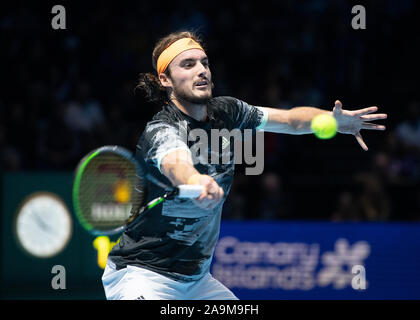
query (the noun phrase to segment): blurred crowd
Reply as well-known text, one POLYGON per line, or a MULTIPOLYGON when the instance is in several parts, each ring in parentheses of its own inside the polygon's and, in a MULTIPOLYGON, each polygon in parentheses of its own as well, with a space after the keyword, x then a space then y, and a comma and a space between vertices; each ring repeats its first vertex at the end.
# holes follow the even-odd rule
POLYGON ((215 85, 214 95, 231 95, 252 104, 287 109, 305 104, 331 110, 335 99, 341 99, 345 108, 354 109, 375 105, 388 114, 387 132, 361 132, 370 150, 364 153, 353 137, 339 135, 330 141, 321 141, 310 135, 296 136, 265 134, 265 172, 259 176, 245 176, 240 165, 224 210, 225 219, 330 219, 334 221, 365 221, 420 220, 420 103, 417 84, 411 77, 418 71, 419 37, 413 38, 407 33, 415 28, 417 3, 412 0, 390 1, 364 1, 367 12, 367 30, 357 31, 351 28, 351 0, 323 0, 293 1, 289 0, 264 6, 245 1, 224 3, 213 2, 199 3, 190 1, 167 3, 140 1, 125 4, 98 5, 94 1, 66 4, 67 30, 53 30, 50 24, 52 16, 50 7, 29 2, 1 11, 0 27, 3 37, 0 55, 3 77, 0 100, 0 171, 49 170, 64 171, 73 170, 80 158, 95 147, 107 144, 118 144, 133 150, 146 123, 160 108, 133 94, 139 72, 152 72, 151 56, 154 43, 161 37, 176 30, 187 29, 197 31, 205 41, 215 85))

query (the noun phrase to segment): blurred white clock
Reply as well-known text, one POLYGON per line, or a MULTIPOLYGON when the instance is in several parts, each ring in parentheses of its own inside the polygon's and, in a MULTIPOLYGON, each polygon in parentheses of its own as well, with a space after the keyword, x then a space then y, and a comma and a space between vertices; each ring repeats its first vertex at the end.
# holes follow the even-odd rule
POLYGON ((40 258, 47 258, 55 256, 59 253, 67 246, 72 234, 72 219, 68 209, 62 200, 57 195, 47 192, 37 192, 27 197, 23 202, 18 210, 15 222, 15 231, 19 243, 25 251, 34 256, 40 258))

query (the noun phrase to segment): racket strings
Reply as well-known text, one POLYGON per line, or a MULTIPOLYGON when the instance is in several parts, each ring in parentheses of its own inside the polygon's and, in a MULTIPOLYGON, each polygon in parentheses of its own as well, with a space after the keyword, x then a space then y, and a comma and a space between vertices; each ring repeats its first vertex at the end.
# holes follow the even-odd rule
POLYGON ((80 182, 79 195, 80 208, 85 220, 96 230, 106 230, 121 226, 126 222, 130 215, 130 213, 139 209, 145 198, 145 194, 143 190, 144 180, 137 175, 136 166, 129 160, 117 154, 104 152, 99 154, 89 161, 85 168, 80 182))

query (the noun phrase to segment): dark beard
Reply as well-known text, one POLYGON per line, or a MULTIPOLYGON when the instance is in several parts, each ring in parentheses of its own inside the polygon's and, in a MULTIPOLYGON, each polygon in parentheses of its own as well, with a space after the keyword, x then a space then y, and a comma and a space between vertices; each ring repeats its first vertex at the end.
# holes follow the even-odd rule
POLYGON ((203 97, 198 97, 186 94, 185 92, 181 91, 174 91, 174 94, 178 99, 183 100, 189 103, 196 104, 207 104, 212 97, 212 91, 210 91, 210 95, 203 97))

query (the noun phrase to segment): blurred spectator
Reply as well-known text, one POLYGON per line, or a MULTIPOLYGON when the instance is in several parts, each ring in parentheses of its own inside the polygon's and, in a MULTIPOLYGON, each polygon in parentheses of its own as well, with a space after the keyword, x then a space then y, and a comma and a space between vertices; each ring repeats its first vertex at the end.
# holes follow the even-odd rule
POLYGON ((385 221, 389 219, 391 211, 391 205, 389 196, 381 180, 375 175, 371 173, 360 173, 355 176, 355 180, 361 185, 360 193, 356 200, 357 205, 361 213, 362 220, 373 221, 385 221))
POLYGON ((361 221, 362 219, 361 213, 356 203, 356 198, 351 191, 344 191, 339 194, 336 208, 331 217, 331 220, 335 222, 344 222, 353 221, 351 222, 361 221))
POLYGON ((284 192, 283 187, 283 182, 281 178, 278 174, 271 172, 266 172, 261 177, 261 193, 259 199, 259 203, 257 207, 258 216, 260 219, 269 220, 279 219, 290 218, 291 210, 291 203, 288 197, 284 192))
POLYGON ((223 207, 223 211, 222 215, 223 219, 232 220, 245 220, 247 213, 246 189, 247 187, 246 176, 242 175, 236 175, 230 190, 229 195, 223 207))
POLYGON ((8 171, 18 171, 22 169, 22 158, 21 154, 17 151, 17 149, 12 146, 5 146, 2 151, 1 149, 2 155, 2 160, 4 169, 8 171))
POLYGON ((0 173, 1 169, 9 171, 17 171, 22 169, 22 161, 21 156, 16 149, 12 146, 6 144, 6 135, 5 128, 0 124, 0 173))
POLYGON ((51 116, 48 120, 45 127, 40 132, 38 137, 37 146, 38 157, 39 161, 38 166, 40 168, 61 170, 63 169, 72 170, 79 159, 78 159, 80 152, 80 145, 78 137, 72 131, 65 122, 64 119, 65 106, 63 104, 59 104, 53 108, 51 116))
POLYGON ((403 145, 408 149, 420 155, 420 103, 417 101, 412 101, 409 105, 407 111, 407 116, 405 120, 397 126, 395 130, 398 138, 403 145))
MULTIPOLYGON (((378 178, 386 184, 397 184, 401 183, 402 176, 403 170, 402 161, 398 158, 396 154, 391 152, 379 151, 373 155, 372 160, 372 172, 378 176, 378 178)), ((390 135, 388 140, 389 144, 392 139, 392 135, 390 135)))
POLYGON ((393 130, 386 133, 384 139, 384 144, 383 151, 376 155, 374 159, 374 169, 386 180, 393 183, 401 183, 403 179, 407 176, 404 163, 404 153, 402 145, 400 143, 394 130, 393 130))
POLYGON ((89 132, 103 128, 105 123, 105 119, 102 107, 98 101, 92 97, 89 83, 83 82, 77 86, 77 92, 75 100, 68 103, 65 111, 64 118, 67 125, 74 131, 89 132))
POLYGON ((398 161, 400 173, 408 176, 408 178, 420 181, 420 103, 417 101, 412 101, 408 106, 406 119, 395 127, 395 134, 402 151, 398 161))

